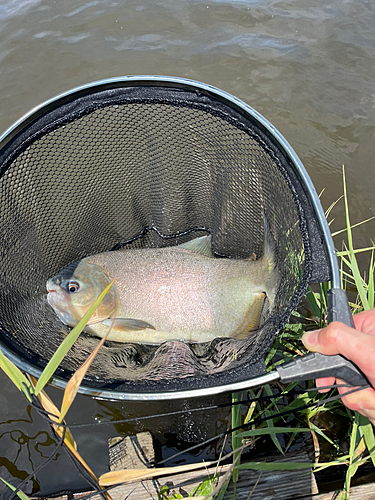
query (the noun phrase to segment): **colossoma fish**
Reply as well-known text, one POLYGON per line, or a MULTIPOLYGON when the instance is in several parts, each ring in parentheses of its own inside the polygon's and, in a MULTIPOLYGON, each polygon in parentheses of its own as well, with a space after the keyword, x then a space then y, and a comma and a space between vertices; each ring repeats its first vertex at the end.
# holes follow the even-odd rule
POLYGON ((111 280, 115 278, 114 283, 88 324, 86 331, 100 337, 105 335, 114 318, 114 324, 108 340, 120 342, 133 342, 157 344, 171 340, 190 342, 206 342, 218 337, 244 338, 252 333, 259 325, 262 310, 266 297, 272 307, 277 284, 277 272, 274 262, 274 245, 265 219, 265 233, 263 255, 257 261, 253 254, 249 259, 215 258, 211 248, 211 236, 203 236, 176 247, 116 250, 87 257, 72 263, 47 282, 48 301, 62 322, 72 327, 76 325, 83 315, 111 280))

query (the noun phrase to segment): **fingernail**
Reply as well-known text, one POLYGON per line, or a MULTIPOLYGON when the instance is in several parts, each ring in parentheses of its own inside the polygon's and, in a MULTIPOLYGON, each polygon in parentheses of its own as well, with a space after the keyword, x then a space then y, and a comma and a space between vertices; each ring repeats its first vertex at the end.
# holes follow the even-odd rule
POLYGON ((312 347, 318 344, 318 338, 319 330, 315 330, 307 332, 302 336, 302 341, 304 344, 306 348, 312 347))

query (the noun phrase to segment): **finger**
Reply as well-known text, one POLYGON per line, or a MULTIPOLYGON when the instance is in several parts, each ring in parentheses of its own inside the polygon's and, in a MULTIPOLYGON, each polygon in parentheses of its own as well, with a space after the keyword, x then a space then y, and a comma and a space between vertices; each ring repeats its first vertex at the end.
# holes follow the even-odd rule
MULTIPOLYGON (((339 387, 338 389, 341 396, 343 402, 346 406, 352 410, 362 412, 360 413, 366 412, 370 415, 369 418, 375 418, 375 389, 369 388, 364 389, 348 394, 355 388, 349 388, 339 387)), ((338 379, 337 381, 338 385, 344 383, 338 379)))
POLYGON ((375 365, 374 361, 375 345, 375 337, 371 335, 361 332, 341 323, 333 322, 323 329, 305 333, 302 340, 306 348, 312 351, 328 355, 341 354, 356 364, 362 372, 366 374, 371 384, 375 387, 375 365))
MULTIPOLYGON (((352 393, 345 396, 346 393, 353 389, 341 388, 337 388, 342 396, 342 401, 348 408, 352 410, 357 411, 369 419, 371 423, 375 426, 375 390, 371 388, 363 389, 357 392, 352 393)), ((337 379, 337 384, 342 384, 343 382, 341 380, 337 379)))
POLYGON ((330 388, 324 389, 319 389, 320 387, 331 386, 335 384, 335 378, 333 377, 325 377, 316 380, 316 385, 319 390, 320 393, 326 393, 330 391, 331 390, 330 388))
POLYGON ((375 308, 353 315, 353 319, 356 329, 361 331, 365 333, 370 333, 375 336, 375 308))

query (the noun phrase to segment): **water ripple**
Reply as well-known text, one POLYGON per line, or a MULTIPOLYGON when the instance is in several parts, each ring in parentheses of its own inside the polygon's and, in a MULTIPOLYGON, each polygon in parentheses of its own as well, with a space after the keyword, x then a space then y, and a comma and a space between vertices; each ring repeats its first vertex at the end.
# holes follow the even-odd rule
POLYGON ((0 19, 4 20, 13 16, 25 14, 28 10, 32 8, 41 3, 41 0, 2 0, 0 3, 0 19))

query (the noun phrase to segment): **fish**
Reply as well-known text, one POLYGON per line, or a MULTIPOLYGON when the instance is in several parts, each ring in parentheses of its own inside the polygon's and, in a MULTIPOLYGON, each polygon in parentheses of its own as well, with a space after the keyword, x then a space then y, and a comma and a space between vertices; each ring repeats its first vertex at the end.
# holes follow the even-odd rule
POLYGON ((112 324, 112 329, 107 339, 116 342, 133 342, 147 344, 160 344, 166 341, 181 341, 189 343, 209 342, 218 337, 246 338, 258 329, 266 300, 270 308, 274 303, 278 280, 278 273, 275 264, 274 244, 264 215, 264 239, 263 254, 258 260, 253 253, 248 259, 217 257, 212 252, 210 235, 199 237, 180 245, 162 248, 120 249, 86 257, 73 262, 56 275, 47 281, 47 300, 63 324, 74 327, 108 284, 116 279, 85 328, 86 332, 103 338, 112 324))

